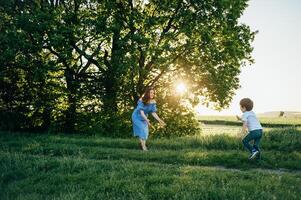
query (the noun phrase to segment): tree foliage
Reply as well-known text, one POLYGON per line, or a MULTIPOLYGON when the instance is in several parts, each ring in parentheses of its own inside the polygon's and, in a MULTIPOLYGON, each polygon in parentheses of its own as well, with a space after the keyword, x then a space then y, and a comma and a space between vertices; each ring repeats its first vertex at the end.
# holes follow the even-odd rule
POLYGON ((176 127, 182 115, 188 124, 193 117, 187 105, 214 103, 216 108, 220 109, 228 106, 239 84, 238 76, 243 66, 253 62, 251 55, 252 49, 251 44, 255 34, 247 25, 239 23, 239 19, 247 5, 247 0, 232 1, 228 0, 211 1, 181 0, 170 1, 164 0, 118 0, 114 1, 102 0, 34 0, 30 1, 8 0, 0 2, 0 81, 1 85, 0 96, 2 128, 13 130, 56 130, 68 132, 101 129, 105 132, 119 124, 118 133, 130 125, 129 116, 139 97, 147 86, 155 86, 158 91, 159 107, 163 115, 172 117, 174 112, 179 116, 175 122, 176 127), (179 97, 175 94, 173 86, 176 80, 184 80, 189 86, 189 95, 179 97), (185 105, 178 102, 186 102, 185 105))

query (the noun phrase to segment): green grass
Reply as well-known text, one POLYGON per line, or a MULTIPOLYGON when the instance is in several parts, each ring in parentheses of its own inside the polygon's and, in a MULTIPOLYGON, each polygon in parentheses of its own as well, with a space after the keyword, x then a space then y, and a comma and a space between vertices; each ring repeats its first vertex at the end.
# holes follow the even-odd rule
MULTIPOLYGON (((297 127, 301 127, 301 118, 294 117, 289 118, 279 117, 259 117, 259 119, 263 127, 277 128, 281 128, 294 126, 297 127)), ((199 121, 205 124, 218 125, 241 126, 239 125, 243 124, 239 121, 238 122, 235 116, 202 116, 198 117, 199 121)))
POLYGON ((138 149, 138 142, 134 139, 118 139, 95 136, 63 135, 13 134, 0 133, 0 199, 131 199, 283 199, 300 199, 301 191, 301 129, 292 128, 288 129, 272 129, 265 133, 262 143, 263 156, 261 161, 251 161, 247 159, 248 154, 241 145, 241 139, 236 135, 221 134, 213 135, 205 134, 198 136, 166 139, 150 138, 149 143, 150 151, 144 153, 138 149))

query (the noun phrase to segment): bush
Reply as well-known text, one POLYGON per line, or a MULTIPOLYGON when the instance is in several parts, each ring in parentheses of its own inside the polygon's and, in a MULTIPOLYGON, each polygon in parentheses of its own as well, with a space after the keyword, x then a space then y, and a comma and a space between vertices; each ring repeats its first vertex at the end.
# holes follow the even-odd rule
POLYGON ((105 113, 99 112, 101 113, 93 114, 81 114, 78 119, 78 123, 76 127, 77 132, 87 134, 106 136, 113 137, 119 137, 123 138, 132 136, 131 135, 132 130, 131 119, 131 113, 127 112, 121 113, 110 113, 112 114, 105 113))
POLYGON ((163 128, 161 128, 157 122, 155 125, 155 129, 151 129, 150 131, 150 135, 156 137, 169 137, 190 136, 198 134, 199 134, 201 130, 200 124, 192 112, 187 112, 183 107, 179 107, 179 108, 169 110, 165 110, 161 111, 162 115, 160 115, 167 125, 163 128))

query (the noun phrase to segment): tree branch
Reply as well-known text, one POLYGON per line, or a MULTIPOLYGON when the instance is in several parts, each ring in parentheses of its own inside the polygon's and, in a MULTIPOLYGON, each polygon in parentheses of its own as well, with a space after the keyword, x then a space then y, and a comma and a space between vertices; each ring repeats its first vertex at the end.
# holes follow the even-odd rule
POLYGON ((80 73, 84 73, 88 68, 91 64, 93 64, 98 67, 100 71, 104 72, 104 70, 102 69, 100 64, 94 59, 92 58, 98 53, 99 53, 101 47, 101 43, 99 44, 97 49, 94 51, 92 55, 88 55, 85 51, 81 50, 73 41, 72 44, 71 44, 74 49, 81 55, 85 57, 88 61, 84 67, 78 72, 80 73))
MULTIPOLYGON (((149 86, 153 86, 160 78, 166 71, 166 69, 164 69, 152 80, 150 81, 145 85, 149 86)), ((183 55, 186 51, 186 49, 184 49, 184 50, 175 56, 169 63, 169 64, 175 62, 179 57, 183 56, 183 55)))
MULTIPOLYGON (((163 29, 162 34, 161 34, 158 42, 156 46, 160 46, 159 45, 163 39, 163 38, 168 31, 173 27, 176 27, 172 24, 181 7, 182 2, 180 1, 179 0, 177 7, 175 11, 169 20, 167 26, 163 29)), ((156 58, 158 57, 156 55, 152 57, 149 63, 146 64, 146 69, 149 70, 150 70, 154 63, 156 58)))
POLYGON ((65 69, 69 69, 69 66, 65 58, 64 58, 58 53, 53 49, 52 48, 51 46, 44 46, 43 48, 48 50, 53 54, 58 57, 58 61, 62 63, 63 63, 63 65, 67 68, 65 69))

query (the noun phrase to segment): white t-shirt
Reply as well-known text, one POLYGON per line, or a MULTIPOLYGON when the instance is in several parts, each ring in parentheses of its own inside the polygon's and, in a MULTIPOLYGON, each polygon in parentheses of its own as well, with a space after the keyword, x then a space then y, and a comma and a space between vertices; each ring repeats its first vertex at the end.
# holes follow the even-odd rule
POLYGON ((243 113, 242 118, 241 118, 243 122, 247 122, 247 126, 249 131, 258 130, 258 129, 262 129, 262 127, 254 112, 252 111, 247 111, 243 113))

